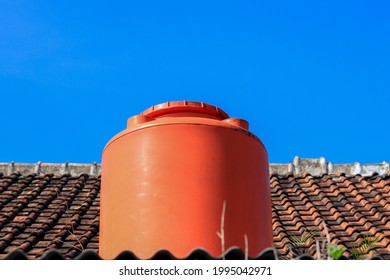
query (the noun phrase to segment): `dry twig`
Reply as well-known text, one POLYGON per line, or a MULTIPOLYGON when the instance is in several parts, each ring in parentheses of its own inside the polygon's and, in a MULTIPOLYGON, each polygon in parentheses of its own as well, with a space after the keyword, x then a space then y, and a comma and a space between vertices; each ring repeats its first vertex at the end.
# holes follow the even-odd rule
POLYGON ((221 240, 222 258, 222 260, 225 260, 225 244, 224 227, 225 214, 226 208, 226 202, 224 199, 223 205, 221 217, 221 223, 220 232, 217 232, 217 234, 221 240))

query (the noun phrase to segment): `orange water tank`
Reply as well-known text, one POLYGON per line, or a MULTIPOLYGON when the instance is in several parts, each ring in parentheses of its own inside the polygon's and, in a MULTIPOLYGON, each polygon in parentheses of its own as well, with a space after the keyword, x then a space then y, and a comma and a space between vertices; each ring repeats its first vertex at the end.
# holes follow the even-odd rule
POLYGON ((129 118, 126 129, 111 139, 104 149, 102 157, 102 173, 99 254, 106 259, 114 259, 121 251, 130 250, 141 258, 151 258, 158 250, 166 249, 179 258, 184 258, 196 248, 203 248, 215 256, 221 256, 223 250, 235 246, 248 250, 250 256, 255 256, 264 249, 273 246, 271 216, 271 205, 268 162, 266 149, 260 140, 248 130, 248 122, 242 119, 230 118, 227 113, 214 106, 199 102, 178 101, 164 103, 150 108, 139 115, 129 118))

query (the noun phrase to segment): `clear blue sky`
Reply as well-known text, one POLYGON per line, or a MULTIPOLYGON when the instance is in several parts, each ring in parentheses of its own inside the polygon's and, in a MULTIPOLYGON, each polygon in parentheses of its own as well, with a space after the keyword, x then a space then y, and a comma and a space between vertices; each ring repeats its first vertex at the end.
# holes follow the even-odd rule
POLYGON ((0 0, 0 162, 100 162, 102 149, 110 138, 125 128, 127 119, 153 105, 167 101, 182 100, 202 101, 221 107, 233 117, 239 117, 249 120, 251 131, 261 138, 268 150, 270 162, 289 162, 296 155, 303 157, 324 157, 335 163, 348 163, 358 161, 365 163, 390 162, 390 5, 388 1, 122 1, 20 1, 0 0))

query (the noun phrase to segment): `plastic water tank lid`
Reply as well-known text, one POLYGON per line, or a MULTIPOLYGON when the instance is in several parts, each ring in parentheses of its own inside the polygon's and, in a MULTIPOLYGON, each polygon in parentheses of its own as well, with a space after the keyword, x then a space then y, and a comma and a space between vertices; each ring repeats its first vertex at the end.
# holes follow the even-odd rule
POLYGON ((212 115, 210 116, 218 117, 222 119, 226 119, 230 117, 226 112, 217 107, 203 102, 185 101, 176 101, 172 102, 167 102, 152 106, 141 113, 141 115, 144 115, 152 117, 156 117, 161 116, 165 114, 181 112, 197 112, 212 115))

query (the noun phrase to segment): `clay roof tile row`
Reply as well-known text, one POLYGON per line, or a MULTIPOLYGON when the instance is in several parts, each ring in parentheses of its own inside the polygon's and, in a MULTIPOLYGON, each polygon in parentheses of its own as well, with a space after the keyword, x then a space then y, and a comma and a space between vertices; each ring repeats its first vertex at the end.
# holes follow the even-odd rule
MULTIPOLYGON (((328 238, 335 244, 347 249, 344 256, 353 257, 353 248, 358 249, 361 242, 375 239, 376 253, 381 255, 384 259, 390 259, 390 171, 383 174, 373 173, 367 176, 339 173, 314 175, 306 172, 299 174, 289 172, 285 174, 274 173, 270 174, 274 244, 280 258, 292 258, 309 252, 315 259, 319 254, 318 245, 328 238), (314 236, 305 240, 310 233, 314 236)), ((31 259, 40 258, 51 249, 55 249, 64 258, 73 259, 90 250, 97 252, 98 246, 100 191, 100 176, 85 174, 78 175, 64 174, 24 174, 16 173, 6 174, 0 172, 0 259, 18 249, 24 252, 31 259)))

